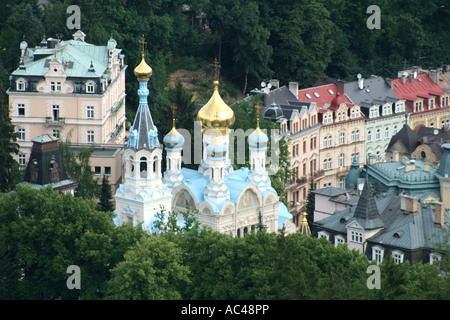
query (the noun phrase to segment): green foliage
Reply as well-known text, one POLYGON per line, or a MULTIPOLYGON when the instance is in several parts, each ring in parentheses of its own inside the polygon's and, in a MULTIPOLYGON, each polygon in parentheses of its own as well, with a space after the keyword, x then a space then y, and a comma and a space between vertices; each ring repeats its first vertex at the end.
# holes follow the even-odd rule
POLYGON ((100 297, 98 289, 104 288, 104 281, 108 278, 107 257, 110 250, 109 236, 113 230, 111 213, 103 213, 96 211, 94 202, 76 198, 69 194, 59 194, 50 187, 37 190, 27 186, 19 185, 16 190, 9 194, 0 195, 0 239, 3 257, 7 259, 4 263, 9 267, 14 266, 13 271, 6 268, 0 268, 0 272, 8 273, 0 275, 0 279, 8 278, 11 286, 5 290, 7 294, 6 298, 35 299, 69 299, 84 298, 91 299, 100 297), (67 275, 66 270, 71 265, 76 265, 80 267, 82 276, 82 285, 80 290, 68 290, 66 286, 67 275))
POLYGON ((108 283, 107 292, 107 299, 132 300, 161 300, 182 299, 179 290, 182 285, 189 282, 188 273, 188 268, 182 264, 182 250, 173 243, 160 236, 154 235, 153 236, 145 237, 140 240, 127 251, 124 256, 124 260, 118 263, 116 267, 111 271, 111 279, 108 283))
POLYGON ((60 142, 60 150, 67 174, 70 179, 78 183, 78 185, 75 191, 75 196, 87 199, 93 199, 99 196, 100 192, 100 186, 94 176, 90 163, 90 158, 95 149, 95 145, 91 145, 90 147, 80 147, 77 156, 72 149, 71 140, 71 132, 69 132, 67 136, 66 142, 60 142))
POLYGON ((315 202, 315 196, 313 192, 311 191, 315 190, 313 177, 311 176, 310 186, 307 197, 306 202, 307 221, 311 231, 312 232, 314 227, 313 224, 314 220, 315 202))
POLYGON ((109 182, 108 178, 105 174, 102 179, 102 181, 99 198, 99 210, 102 211, 114 211, 114 207, 115 207, 114 203, 112 200, 112 191, 109 182))
POLYGON ((21 175, 17 161, 13 158, 13 154, 18 154, 19 150, 19 147, 16 141, 18 136, 13 124, 11 123, 11 119, 9 115, 9 107, 3 96, 3 87, 0 81, 0 130, 2 134, 0 136, 0 191, 2 193, 11 191, 20 180, 21 175))

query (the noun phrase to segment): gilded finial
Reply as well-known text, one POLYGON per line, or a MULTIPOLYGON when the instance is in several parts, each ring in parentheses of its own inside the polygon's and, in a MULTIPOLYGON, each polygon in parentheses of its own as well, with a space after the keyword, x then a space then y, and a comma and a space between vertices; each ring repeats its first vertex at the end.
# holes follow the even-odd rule
POLYGON ((214 63, 212 65, 214 68, 214 81, 218 81, 219 79, 219 70, 221 66, 220 65, 217 59, 218 58, 215 58, 214 63))
POLYGON ((152 74, 152 69, 145 61, 145 46, 147 43, 145 40, 145 38, 143 34, 142 37, 140 41, 139 42, 142 46, 142 59, 140 64, 135 68, 134 72, 139 81, 148 81, 150 77, 152 74))
POLYGON ((144 34, 142 34, 141 40, 139 42, 142 46, 142 58, 144 58, 145 52, 145 46, 147 43, 145 40, 144 34))
POLYGON ((173 122, 173 128, 175 128, 175 120, 176 112, 176 108, 175 104, 172 104, 171 108, 172 112, 173 122))
POLYGON ((260 116, 260 109, 262 108, 259 103, 259 100, 256 106, 255 105, 257 117, 257 129, 259 128, 260 116))

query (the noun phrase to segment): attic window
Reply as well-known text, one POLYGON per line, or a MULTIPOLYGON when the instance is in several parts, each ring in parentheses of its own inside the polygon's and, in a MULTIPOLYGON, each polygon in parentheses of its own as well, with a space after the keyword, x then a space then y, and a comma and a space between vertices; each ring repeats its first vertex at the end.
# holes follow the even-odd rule
POLYGON ((312 99, 311 95, 307 93, 305 95, 308 99, 312 99))
POLYGON ((348 221, 344 218, 341 218, 339 222, 342 224, 344 224, 348 221))
POLYGON ((397 231, 399 232, 395 232, 393 235, 394 238, 400 238, 402 236, 403 232, 401 231, 397 231))
POLYGON ((420 78, 417 80, 420 82, 422 82, 422 79, 420 78))
POLYGON ((318 98, 320 98, 319 94, 316 92, 312 93, 318 98))
POLYGON ((333 90, 329 89, 328 88, 328 93, 329 91, 330 95, 334 95, 334 94, 333 90))

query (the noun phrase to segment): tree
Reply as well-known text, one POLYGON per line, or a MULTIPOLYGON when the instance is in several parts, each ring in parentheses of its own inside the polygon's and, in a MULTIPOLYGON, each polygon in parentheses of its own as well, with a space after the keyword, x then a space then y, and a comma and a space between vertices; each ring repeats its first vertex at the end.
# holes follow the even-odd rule
POLYGON ((275 48, 273 56, 273 68, 279 79, 286 81, 299 81, 300 86, 309 86, 314 84, 318 77, 323 74, 331 60, 331 54, 334 43, 331 37, 332 23, 329 18, 329 14, 320 1, 295 1, 295 2, 280 0, 275 6, 276 14, 280 20, 276 31, 272 33, 269 43, 275 48))
POLYGON ((37 190, 25 185, 18 185, 15 191, 8 194, 0 194, 0 241, 2 248, 3 257, 8 259, 9 265, 15 268, 7 274, 14 277, 8 280, 17 284, 10 288, 9 297, 16 297, 22 299, 76 299, 81 298, 88 299, 101 298, 106 280, 109 278, 108 259, 111 248, 110 239, 114 229, 112 222, 112 213, 95 211, 95 201, 74 197, 70 194, 61 194, 50 187, 37 190), (67 268, 72 265, 80 266, 81 274, 81 290, 68 290, 66 283, 68 277, 67 268))
POLYGON ((102 179, 102 181, 99 198, 99 210, 102 211, 114 211, 114 203, 112 200, 112 196, 111 185, 109 184, 109 180, 107 176, 105 174, 102 179))
POLYGON ((124 261, 118 263, 116 267, 111 270, 111 279, 108 283, 107 290, 107 299, 134 300, 164 300, 181 299, 181 294, 179 290, 182 285, 189 282, 188 273, 188 268, 182 264, 182 250, 173 243, 162 237, 157 235, 151 235, 141 239, 126 252, 124 256, 124 261))
POLYGON ((60 142, 60 150, 67 174, 70 179, 78 183, 78 186, 75 191, 75 196, 85 199, 93 199, 99 195, 100 187, 96 179, 94 179, 94 173, 92 170, 90 163, 90 158, 95 149, 95 145, 91 145, 90 147, 80 147, 76 156, 73 150, 71 142, 71 132, 69 132, 67 136, 66 142, 60 142))
POLYGON ((310 187, 308 193, 306 201, 307 222, 310 228, 311 232, 313 231, 313 227, 315 206, 315 196, 313 192, 311 191, 315 190, 314 184, 313 175, 311 175, 310 187))
POLYGON ((4 90, 2 85, 0 82, 0 129, 2 133, 0 136, 0 191, 2 193, 11 191, 20 180, 21 175, 17 161, 13 158, 13 154, 19 154, 19 146, 17 143, 18 134, 15 130, 14 126, 11 122, 11 119, 9 115, 9 108, 4 98, 3 94, 4 90))

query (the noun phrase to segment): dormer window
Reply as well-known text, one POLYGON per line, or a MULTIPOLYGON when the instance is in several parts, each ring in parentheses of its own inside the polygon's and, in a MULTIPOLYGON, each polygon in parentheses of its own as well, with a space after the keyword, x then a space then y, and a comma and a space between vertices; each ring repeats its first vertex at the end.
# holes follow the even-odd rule
POLYGON ((24 79, 20 79, 16 81, 16 90, 19 91, 25 91, 26 85, 25 81, 24 79))
POLYGON ((375 246, 372 248, 372 258, 374 262, 375 260, 377 264, 381 263, 383 259, 384 251, 383 247, 375 246))
POLYGON ((95 91, 95 86, 94 82, 90 81, 86 83, 86 93, 94 93, 95 91))
POLYGON ((423 111, 423 105, 422 101, 416 101, 414 104, 414 112, 419 112, 423 111))
POLYGON ((401 251, 395 250, 393 251, 392 252, 392 256, 395 263, 398 264, 403 263, 404 254, 401 251))
POLYGON ((383 108, 383 116, 390 115, 392 113, 391 110, 391 105, 384 105, 383 108))
POLYGON ((374 118, 379 116, 379 114, 378 107, 372 107, 370 110, 370 118, 374 118))
POLYGON ((398 113, 403 112, 405 111, 405 107, 403 102, 397 102, 396 105, 396 111, 394 112, 398 113))
POLYGON ((435 109, 435 100, 434 98, 430 98, 429 101, 429 110, 435 109))
POLYGON ((445 107, 449 106, 449 96, 443 96, 441 99, 441 107, 445 107))

